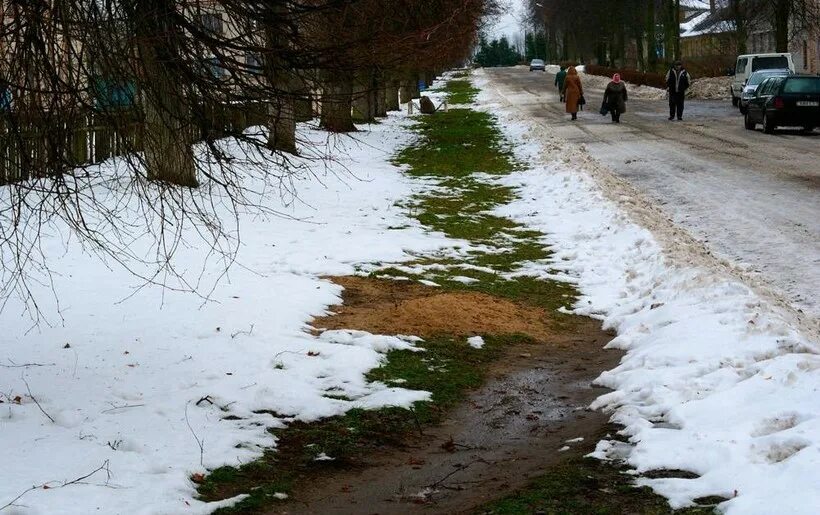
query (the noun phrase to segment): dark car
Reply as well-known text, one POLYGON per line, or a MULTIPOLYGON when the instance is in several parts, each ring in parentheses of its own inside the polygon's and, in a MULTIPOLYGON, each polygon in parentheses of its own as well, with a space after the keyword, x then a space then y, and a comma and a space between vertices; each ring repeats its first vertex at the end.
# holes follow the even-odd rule
POLYGON ((767 78, 773 76, 785 76, 793 73, 788 69, 765 69, 753 72, 744 84, 739 104, 740 113, 745 114, 749 102, 754 96, 758 86, 767 78))
POLYGON ((750 99, 744 119, 745 128, 753 131, 758 123, 763 125, 764 132, 772 133, 776 127, 785 126, 798 126, 809 132, 820 125, 820 76, 798 75, 793 75, 782 77, 771 77, 764 80, 757 89, 755 96, 750 99))
POLYGON ((529 70, 532 71, 536 70, 545 71, 545 66, 546 66, 544 61, 540 59, 533 59, 530 64, 530 66, 529 70))

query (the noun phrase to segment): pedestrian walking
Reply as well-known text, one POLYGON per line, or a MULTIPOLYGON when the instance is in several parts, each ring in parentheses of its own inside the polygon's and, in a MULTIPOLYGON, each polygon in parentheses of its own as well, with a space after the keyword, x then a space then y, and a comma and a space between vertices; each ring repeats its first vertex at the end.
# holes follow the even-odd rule
POLYGON ((556 74, 554 84, 558 89, 560 97, 560 101, 564 103, 564 96, 563 92, 565 79, 567 74, 565 65, 560 65, 560 71, 556 74))
POLYGON ((682 61, 675 61, 666 76, 666 82, 669 100, 669 107, 670 113, 668 120, 676 119, 681 121, 684 108, 685 95, 686 91, 690 85, 690 76, 683 66, 682 61))
POLYGON ((607 86, 604 93, 604 98, 603 102, 610 114, 613 123, 620 123, 620 115, 626 111, 626 102, 628 99, 627 89, 623 81, 621 81, 620 75, 617 73, 613 75, 612 81, 607 86))
POLYGON ((572 66, 568 68, 566 79, 565 77, 563 92, 566 106, 566 112, 571 114, 571 120, 577 120, 577 113, 583 97, 583 90, 581 81, 576 69, 576 68, 572 66))

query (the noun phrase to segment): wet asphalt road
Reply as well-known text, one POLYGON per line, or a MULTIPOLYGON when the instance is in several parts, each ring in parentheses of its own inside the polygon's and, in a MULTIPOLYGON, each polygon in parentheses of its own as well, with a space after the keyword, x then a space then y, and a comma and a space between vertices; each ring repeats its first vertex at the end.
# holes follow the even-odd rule
POLYGON ((526 68, 497 68, 486 70, 492 85, 514 105, 540 123, 549 125, 568 141, 584 145, 593 156, 661 206, 671 219, 720 256, 756 275, 795 307, 814 317, 820 317, 820 129, 806 135, 794 130, 780 130, 774 135, 764 134, 761 129, 749 131, 743 127, 742 117, 729 101, 687 100, 683 122, 667 121, 668 109, 666 100, 646 100, 631 98, 619 126, 597 113, 602 97, 601 89, 584 88, 589 110, 580 113, 578 122, 570 122, 553 85, 553 74, 529 72, 526 68))

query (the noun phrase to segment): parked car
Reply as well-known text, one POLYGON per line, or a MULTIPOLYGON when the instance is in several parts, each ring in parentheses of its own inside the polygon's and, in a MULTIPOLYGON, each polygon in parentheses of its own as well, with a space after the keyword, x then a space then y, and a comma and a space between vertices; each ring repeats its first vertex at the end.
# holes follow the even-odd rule
POLYGON ((820 76, 802 75, 788 75, 790 76, 769 77, 762 82, 748 105, 744 120, 745 128, 753 131, 758 123, 763 125, 764 132, 771 133, 779 126, 799 126, 808 132, 820 125, 820 76))
POLYGON ((538 59, 533 59, 530 64, 530 66, 529 70, 532 71, 536 70, 545 71, 546 66, 544 60, 538 59))
POLYGON ((760 70, 752 73, 744 85, 739 106, 741 114, 745 114, 746 112, 749 100, 753 98, 758 87, 766 78, 776 76, 783 76, 790 75, 792 72, 788 69, 774 69, 772 70, 760 70))
POLYGON ((794 73, 795 69, 791 54, 789 53, 770 53, 768 54, 744 54, 737 57, 733 80, 730 86, 730 91, 732 98, 732 104, 737 107, 740 102, 743 88, 752 73, 759 70, 770 69, 787 69, 794 73))

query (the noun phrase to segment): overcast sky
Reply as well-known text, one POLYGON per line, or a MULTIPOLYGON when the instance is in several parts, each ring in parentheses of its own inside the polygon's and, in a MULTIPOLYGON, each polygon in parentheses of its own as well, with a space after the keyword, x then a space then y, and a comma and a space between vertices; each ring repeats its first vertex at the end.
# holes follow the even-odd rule
POLYGON ((488 30, 489 39, 495 39, 505 35, 512 41, 516 34, 523 32, 522 22, 524 15, 524 0, 501 0, 503 15, 497 18, 494 23, 488 30))

